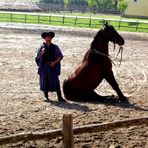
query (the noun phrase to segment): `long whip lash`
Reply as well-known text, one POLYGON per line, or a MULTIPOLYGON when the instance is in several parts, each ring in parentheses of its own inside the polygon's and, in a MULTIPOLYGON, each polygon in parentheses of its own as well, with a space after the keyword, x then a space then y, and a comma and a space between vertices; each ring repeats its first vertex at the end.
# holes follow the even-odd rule
POLYGON ((118 56, 121 51, 121 53, 120 64, 119 65, 120 67, 122 60, 123 50, 123 46, 120 46, 118 51, 117 56, 118 56))

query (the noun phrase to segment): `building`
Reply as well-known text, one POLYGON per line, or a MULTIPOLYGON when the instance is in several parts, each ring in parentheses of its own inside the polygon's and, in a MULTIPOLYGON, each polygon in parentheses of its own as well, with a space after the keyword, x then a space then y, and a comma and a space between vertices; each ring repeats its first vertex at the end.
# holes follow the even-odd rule
POLYGON ((20 11, 24 12, 22 11, 27 12, 40 12, 41 10, 36 3, 31 0, 0 0, 0 11, 20 11))
POLYGON ((144 18, 148 18, 148 0, 129 0, 129 4, 126 10, 125 11, 125 17, 135 17, 144 18))

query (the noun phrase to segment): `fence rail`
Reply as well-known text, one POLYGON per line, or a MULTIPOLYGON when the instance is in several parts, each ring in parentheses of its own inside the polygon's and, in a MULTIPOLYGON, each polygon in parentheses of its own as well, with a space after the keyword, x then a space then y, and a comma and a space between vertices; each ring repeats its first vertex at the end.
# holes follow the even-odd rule
POLYGON ((127 30, 139 31, 146 30, 144 31, 148 32, 148 21, 134 20, 117 19, 101 18, 94 17, 90 16, 91 17, 75 16, 64 15, 46 14, 28 13, 7 12, 6 12, 0 12, 0 21, 3 22, 15 22, 28 23, 47 24, 57 25, 74 26, 82 27, 97 28, 103 25, 106 21, 108 22, 119 29, 124 28, 128 29, 127 30))
POLYGON ((58 137, 63 137, 63 147, 66 148, 72 148, 73 146, 73 134, 76 135, 86 133, 91 133, 111 130, 119 128, 126 128, 132 126, 148 125, 148 117, 137 118, 133 119, 129 119, 117 121, 105 123, 99 124, 93 124, 77 127, 73 128, 72 117, 72 115, 70 114, 65 114, 67 115, 63 115, 63 124, 62 129, 53 130, 40 132, 36 132, 32 133, 33 132, 27 133, 23 133, 7 136, 4 137, 0 137, 0 145, 8 144, 23 141, 25 140, 26 141, 36 140, 47 139, 49 140, 54 139, 58 137))

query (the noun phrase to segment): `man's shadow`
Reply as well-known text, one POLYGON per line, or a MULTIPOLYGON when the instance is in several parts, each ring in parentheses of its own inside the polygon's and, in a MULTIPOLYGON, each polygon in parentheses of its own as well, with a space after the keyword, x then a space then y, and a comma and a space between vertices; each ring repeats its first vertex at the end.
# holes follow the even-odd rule
POLYGON ((56 106, 60 108, 71 109, 69 110, 73 109, 83 112, 89 112, 93 110, 91 109, 83 103, 83 104, 79 102, 67 101, 64 102, 60 101, 56 101, 50 100, 46 102, 49 103, 51 105, 56 106))
POLYGON ((61 108, 71 109, 75 109, 79 111, 85 112, 89 112, 93 110, 91 109, 84 103, 97 104, 103 104, 107 106, 113 106, 123 108, 128 108, 136 110, 144 111, 148 111, 148 108, 143 108, 135 104, 130 104, 130 102, 124 102, 126 103, 119 102, 119 98, 113 95, 109 96, 103 96, 97 95, 97 97, 90 97, 92 98, 87 97, 79 99, 78 98, 76 99, 68 100, 65 102, 57 101, 53 101, 51 100, 47 102, 51 104, 52 105, 57 106, 61 108))

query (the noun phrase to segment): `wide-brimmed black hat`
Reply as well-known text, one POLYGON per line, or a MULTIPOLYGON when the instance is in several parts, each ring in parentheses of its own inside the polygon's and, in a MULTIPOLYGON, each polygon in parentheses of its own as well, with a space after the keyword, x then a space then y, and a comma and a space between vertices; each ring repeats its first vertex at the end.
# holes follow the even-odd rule
POLYGON ((45 37, 49 37, 54 38, 55 37, 55 33, 51 31, 49 32, 45 32, 41 33, 41 37, 44 39, 45 37))

